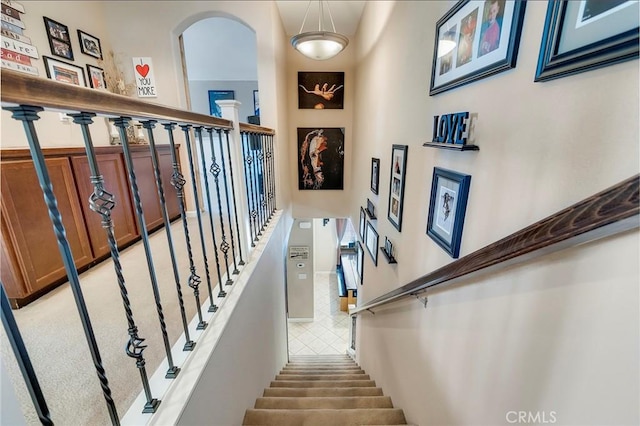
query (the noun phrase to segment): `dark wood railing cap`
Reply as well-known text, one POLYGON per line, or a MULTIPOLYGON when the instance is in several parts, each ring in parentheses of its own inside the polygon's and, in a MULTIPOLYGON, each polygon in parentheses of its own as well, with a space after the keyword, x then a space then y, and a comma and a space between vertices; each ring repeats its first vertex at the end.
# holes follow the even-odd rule
POLYGON ((110 117, 124 116, 133 118, 137 120, 157 120, 161 122, 174 122, 178 124, 188 124, 200 126, 232 129, 233 123, 227 120, 139 100, 129 97, 98 90, 58 82, 45 78, 32 76, 14 71, 3 69, 0 75, 2 87, 1 96, 3 106, 14 105, 28 105, 66 112, 87 112, 110 117))
POLYGON ((275 131, 272 129, 251 124, 243 123, 239 123, 239 128, 240 132, 248 132, 264 134, 273 135, 275 134, 275 131))
POLYGON ((421 292, 430 288, 452 283, 461 279, 468 279, 476 274, 489 272, 573 246, 623 232, 640 227, 640 175, 636 175, 616 185, 556 213, 506 237, 444 266, 407 284, 369 301, 355 309, 349 311, 352 315, 362 311, 381 306, 421 292))

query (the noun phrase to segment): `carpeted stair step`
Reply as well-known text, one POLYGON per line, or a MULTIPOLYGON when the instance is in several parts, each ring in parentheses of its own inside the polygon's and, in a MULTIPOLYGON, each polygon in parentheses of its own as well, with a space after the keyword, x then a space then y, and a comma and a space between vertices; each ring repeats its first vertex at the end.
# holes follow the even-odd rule
POLYGON ((375 381, 371 380, 340 380, 336 381, 332 380, 314 380, 310 381, 300 380, 277 380, 271 382, 270 387, 299 387, 303 388, 308 387, 375 387, 375 381))
POLYGON ((309 375, 311 374, 303 375, 280 374, 276 376, 276 380, 284 380, 288 381, 295 380, 304 380, 308 381, 321 380, 370 380, 369 375, 365 374, 339 374, 309 375))
POLYGON ((294 397, 269 397, 257 398, 254 408, 257 409, 345 409, 368 408, 393 408, 391 398, 386 396, 367 396, 363 397, 353 396, 348 397, 306 397, 302 398, 294 397))
POLYGON ((356 366, 340 367, 322 366, 300 367, 293 367, 285 366, 281 371, 289 371, 293 372, 300 371, 310 371, 308 370, 317 371, 362 371, 361 367, 356 366))
POLYGON ((248 425, 281 426, 316 426, 339 425, 347 426, 372 425, 406 424, 402 409, 386 408, 368 408, 366 409, 348 409, 350 410, 328 409, 291 410, 281 409, 250 409, 246 411, 243 424, 248 425))
POLYGON ((279 374, 284 375, 336 375, 334 374, 364 375, 365 374, 364 370, 360 369, 338 370, 333 369, 327 370, 287 370, 283 369, 279 374))
POLYGON ((375 387, 358 387, 352 388, 347 387, 343 388, 265 388, 263 395, 265 397, 338 397, 363 396, 382 396, 383 392, 381 388, 375 387))
POLYGON ((327 363, 316 363, 308 364, 310 363, 300 364, 294 364, 290 363, 283 368, 342 368, 359 368, 358 364, 352 363, 337 364, 327 363))

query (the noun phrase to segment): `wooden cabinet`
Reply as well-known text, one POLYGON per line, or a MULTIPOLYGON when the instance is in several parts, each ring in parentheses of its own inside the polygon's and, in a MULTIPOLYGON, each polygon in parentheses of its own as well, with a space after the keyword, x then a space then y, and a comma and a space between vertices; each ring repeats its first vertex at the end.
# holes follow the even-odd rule
MULTIPOLYGON (((37 179, 33 163, 29 160, 2 162, 1 173, 2 202, 1 215, 4 242, 2 256, 13 263, 9 271, 1 270, 2 280, 7 286, 10 282, 19 285, 7 288, 10 297, 22 298, 42 290, 52 283, 66 277, 66 273, 41 189, 37 179), (8 279, 6 274, 16 274, 8 279), (6 256, 11 249, 13 256, 6 256)), ((67 236, 77 268, 88 265, 93 259, 89 238, 86 230, 70 163, 68 158, 52 158, 45 160, 67 236)))
MULTIPOLYGON (((120 154, 112 153, 97 155, 99 171, 104 176, 104 189, 114 195, 115 205, 111 215, 114 226, 114 232, 118 245, 122 246, 136 239, 139 234, 134 217, 134 212, 129 192, 129 186, 123 162, 120 154)), ((105 231, 101 224, 101 216, 90 209, 89 200, 94 189, 90 179, 90 172, 87 158, 83 156, 76 156, 71 158, 76 180, 84 218, 90 238, 94 257, 98 258, 110 253, 105 231)))
MULTIPOLYGON (((28 149, 3 150, 0 169, 1 185, 0 228, 2 235, 0 242, 0 277, 14 308, 22 306, 67 280, 56 239, 28 149)), ((81 271, 109 256, 109 250, 105 232, 101 225, 101 216, 90 209, 89 198, 93 191, 87 159, 83 148, 58 148, 43 150, 48 170, 76 267, 81 271)), ((96 147, 99 169, 105 180, 104 188, 115 196, 116 205, 112 212, 115 235, 120 248, 140 239, 133 201, 121 147, 96 147)), ((131 151, 147 227, 150 231, 163 226, 163 221, 150 154, 149 146, 132 146, 131 151)), ((172 172, 171 154, 169 145, 159 145, 158 151, 169 216, 171 220, 180 216, 175 189, 169 184, 172 172)))

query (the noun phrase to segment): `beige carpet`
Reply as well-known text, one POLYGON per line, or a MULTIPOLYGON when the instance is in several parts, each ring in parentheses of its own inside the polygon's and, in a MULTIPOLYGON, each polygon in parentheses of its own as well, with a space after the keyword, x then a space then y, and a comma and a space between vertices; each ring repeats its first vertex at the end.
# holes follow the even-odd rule
MULTIPOLYGON (((84 335, 69 284, 65 284, 14 313, 36 371, 54 422, 59 425, 91 425, 110 424, 107 409, 84 335)), ((142 388, 139 373, 134 360, 125 355, 124 348, 128 341, 127 324, 112 262, 108 259, 81 275, 81 285, 118 413, 121 418, 142 388)), ((166 370, 165 352, 143 247, 140 242, 122 252, 121 260, 135 320, 141 336, 149 348, 144 351, 149 377, 163 361, 166 370)), ((165 230, 161 229, 151 236, 150 241, 169 338, 172 345, 183 332, 165 230)), ((179 219, 171 227, 175 250, 178 254, 180 276, 188 322, 196 313, 193 291, 187 286, 189 266, 182 223, 179 219)), ((29 424, 40 424, 18 369, 2 327, 1 353, 29 424)), ((208 294, 197 221, 195 217, 189 217, 188 221, 193 251, 198 273, 202 277, 201 300, 204 304, 208 294)), ((218 286, 211 241, 207 245, 212 285, 218 286)), ((206 239, 211 239, 208 217, 203 218, 206 239)), ((220 232, 215 235, 220 243, 220 232)), ((217 295, 217 286, 212 294, 217 295)))

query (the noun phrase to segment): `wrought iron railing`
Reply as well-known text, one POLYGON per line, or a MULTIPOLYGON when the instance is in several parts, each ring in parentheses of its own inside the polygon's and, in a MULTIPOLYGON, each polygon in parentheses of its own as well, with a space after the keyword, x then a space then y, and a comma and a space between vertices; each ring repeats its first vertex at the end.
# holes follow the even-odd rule
MULTIPOLYGON (((119 418, 81 287, 80 280, 40 143, 37 121, 45 109, 65 111, 81 129, 90 170, 93 192, 88 202, 91 210, 99 215, 106 235, 126 318, 128 339, 124 352, 135 361, 146 399, 142 412, 154 413, 161 401, 152 392, 146 369, 144 337, 140 335, 136 324, 111 216, 116 201, 106 185, 100 170, 92 138, 95 116, 108 117, 118 131, 136 218, 144 250, 167 363, 166 379, 173 379, 179 374, 180 368, 174 361, 168 332, 147 230, 137 177, 131 153, 129 128, 136 119, 146 131, 172 266, 181 324, 185 340, 183 351, 192 351, 196 343, 190 336, 181 276, 189 275, 186 282, 192 291, 198 319, 198 330, 208 326, 202 315, 201 288, 203 271, 198 271, 192 254, 193 242, 189 230, 185 189, 187 181, 180 168, 175 147, 174 133, 178 127, 184 136, 193 201, 204 265, 209 313, 217 310, 214 300, 227 294, 223 286, 233 284, 233 276, 239 274, 250 249, 262 234, 276 208, 273 131, 262 127, 240 124, 241 140, 232 140, 233 122, 108 93, 3 70, 2 75, 2 108, 12 113, 12 118, 21 122, 42 191, 101 389, 112 424, 119 424, 119 418), (166 203, 168 182, 175 188, 189 261, 188 275, 179 268, 166 203), (170 182, 163 181, 156 147, 157 125, 161 125, 171 147, 173 173, 170 182), (198 191, 197 172, 198 158, 204 180, 204 196, 198 191), (205 230, 205 202, 213 245, 209 245, 205 230), (245 186, 247 201, 242 201, 237 187, 245 186), (211 158, 205 158, 205 143, 209 143, 211 158), (215 186, 214 196, 210 191, 210 178, 215 186), (243 158, 234 158, 234 152, 243 152, 243 158), (241 149, 232 150, 233 144, 241 144, 241 149), (247 222, 250 236, 244 231, 247 222), (216 275, 211 274, 214 262, 216 275), (217 279, 218 292, 214 294, 217 279), (242 166, 243 173, 236 172, 242 166)), ((3 285, 2 292, 2 319, 41 422, 52 425, 51 417, 15 321, 3 285)))

